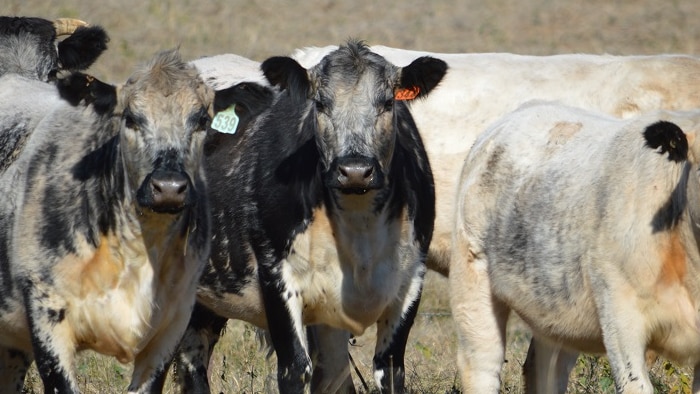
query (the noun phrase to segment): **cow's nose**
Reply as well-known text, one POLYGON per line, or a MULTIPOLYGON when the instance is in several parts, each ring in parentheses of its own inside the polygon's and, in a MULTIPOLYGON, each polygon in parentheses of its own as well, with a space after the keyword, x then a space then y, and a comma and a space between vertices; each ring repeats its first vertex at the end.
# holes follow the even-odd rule
POLYGON ((347 187, 360 187, 368 185, 372 178, 374 170, 374 166, 360 163, 348 163, 350 164, 339 165, 339 180, 342 185, 347 185, 347 187))
POLYGON ((151 178, 150 183, 152 194, 153 206, 167 211, 181 209, 185 204, 187 198, 188 186, 189 183, 188 178, 177 172, 168 172, 155 173, 151 178))
POLYGON ((335 159, 326 175, 326 185, 331 188, 338 189, 345 194, 363 194, 371 190, 382 189, 384 182, 381 167, 376 159, 372 157, 360 156, 346 156, 335 159))

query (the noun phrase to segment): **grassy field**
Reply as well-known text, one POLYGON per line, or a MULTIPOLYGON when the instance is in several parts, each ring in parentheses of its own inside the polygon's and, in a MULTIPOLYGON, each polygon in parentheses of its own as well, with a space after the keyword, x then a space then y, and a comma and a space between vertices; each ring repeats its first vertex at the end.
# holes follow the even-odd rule
MULTIPOLYGON (((338 44, 350 37, 365 39, 368 43, 439 52, 512 52, 524 54, 588 53, 635 54, 672 53, 697 54, 700 50, 700 3, 696 0, 593 0, 585 1, 527 0, 393 1, 355 0, 351 1, 213 0, 123 0, 106 2, 91 0, 3 0, 0 10, 7 15, 28 15, 46 17, 76 17, 104 26, 111 36, 110 48, 90 71, 100 79, 116 82, 124 80, 137 64, 148 60, 157 50, 178 46, 186 58, 231 52, 257 60, 273 55, 288 54, 296 47, 338 44)), ((411 391, 419 393, 442 393, 458 391, 460 386, 455 364, 455 340, 446 294, 447 282, 432 273, 427 277, 425 294, 407 349, 407 382, 411 391)), ((214 393, 256 393, 275 392, 274 359, 266 360, 258 347, 253 328, 241 322, 232 322, 217 350, 212 375, 214 393)), ((84 393, 124 393, 130 374, 130 367, 88 352, 82 355, 77 365, 84 393)), ((569 391, 576 393, 608 393, 614 390, 605 358, 583 357, 578 363, 569 391)), ((509 346, 502 393, 522 393, 520 370, 529 338, 527 330, 515 320, 509 329, 509 346)), ((653 366, 653 379, 660 393, 689 392, 687 371, 659 359, 653 366)), ((357 386, 362 388, 361 377, 373 388, 371 369, 373 333, 369 332, 357 340, 350 350, 360 373, 352 373, 357 386)), ((44 392, 34 369, 28 377, 28 392, 44 392)))

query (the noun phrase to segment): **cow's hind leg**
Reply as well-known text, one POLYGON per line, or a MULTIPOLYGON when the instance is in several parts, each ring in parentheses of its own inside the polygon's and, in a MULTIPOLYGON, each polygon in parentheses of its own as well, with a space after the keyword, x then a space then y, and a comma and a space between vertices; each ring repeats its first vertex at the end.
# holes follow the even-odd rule
POLYGON ((629 294, 636 294, 630 285, 619 280, 614 284, 610 283, 603 274, 597 276, 593 276, 591 280, 599 290, 594 295, 600 319, 604 345, 618 393, 639 393, 650 394, 654 392, 648 373, 646 363, 646 357, 647 334, 645 330, 645 318, 642 312, 633 307, 634 303, 630 301, 629 294))
POLYGON ((356 393, 350 373, 348 346, 349 335, 347 331, 337 329, 324 325, 315 325, 307 327, 307 334, 309 345, 309 352, 311 356, 313 366, 311 388, 311 393, 356 393))
POLYGON ((567 388, 569 375, 576 363, 579 354, 563 348, 533 337, 530 344, 525 362, 523 366, 523 374, 525 378, 525 392, 528 394, 536 394, 565 393, 567 388))
POLYGON ((462 381, 464 393, 486 394, 499 392, 501 383, 500 374, 504 360, 505 344, 505 331, 509 310, 506 305, 493 298, 485 257, 470 250, 463 239, 456 244, 452 258, 449 278, 451 307, 458 339, 458 354, 457 361, 462 381))
POLYGON ((190 321, 174 359, 174 375, 176 386, 181 393, 196 394, 208 394, 210 390, 208 369, 214 347, 219 340, 228 320, 218 315, 197 302, 193 311, 190 321))
POLYGON ((694 367, 693 374, 692 393, 695 394, 700 394, 700 364, 696 364, 694 367))
POLYGON ((14 393, 18 394, 22 393, 23 386, 26 373, 31 363, 32 359, 32 355, 22 351, 10 348, 0 347, 0 384, 3 393, 14 393))

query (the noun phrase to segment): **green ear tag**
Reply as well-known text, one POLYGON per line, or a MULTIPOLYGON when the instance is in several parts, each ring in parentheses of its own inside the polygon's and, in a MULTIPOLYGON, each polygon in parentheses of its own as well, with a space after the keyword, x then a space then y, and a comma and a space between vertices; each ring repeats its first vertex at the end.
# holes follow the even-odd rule
POLYGON ((222 133, 235 134, 239 122, 239 118, 235 112, 235 104, 225 110, 217 113, 211 123, 211 128, 222 133))

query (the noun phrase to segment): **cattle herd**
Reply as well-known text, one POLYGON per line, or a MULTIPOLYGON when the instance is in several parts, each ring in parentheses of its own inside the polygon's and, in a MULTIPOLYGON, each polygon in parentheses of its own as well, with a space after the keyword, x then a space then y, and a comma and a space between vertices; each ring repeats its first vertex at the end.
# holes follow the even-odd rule
MULTIPOLYGON (((512 311, 522 318, 534 333, 524 370, 527 393, 563 393, 579 352, 607 354, 618 393, 654 393, 644 362, 647 350, 693 367, 700 364, 700 92, 700 58, 681 55, 631 56, 584 55, 442 54, 373 46, 352 39, 338 46, 304 48, 259 63, 229 53, 185 62, 176 50, 163 50, 122 83, 112 84, 83 73, 105 51, 109 38, 102 28, 79 21, 0 16, 0 391, 22 394, 27 368, 35 361, 46 393, 78 393, 75 354, 86 348, 135 365, 128 393, 160 393, 172 365, 174 383, 184 393, 209 393, 209 359, 228 319, 241 319, 267 331, 277 358, 277 384, 281 393, 354 393, 347 342, 376 324, 377 338, 373 362, 375 383, 381 392, 405 392, 404 353, 428 268, 449 277, 450 303, 458 337, 457 362, 464 393, 498 393, 505 351, 505 328, 512 311)), ((692 388, 700 394, 700 374, 692 388)))

